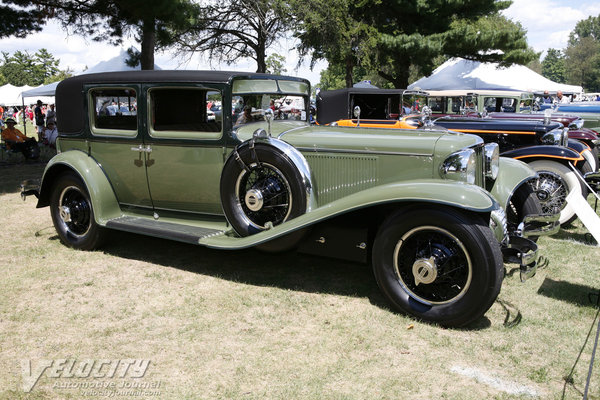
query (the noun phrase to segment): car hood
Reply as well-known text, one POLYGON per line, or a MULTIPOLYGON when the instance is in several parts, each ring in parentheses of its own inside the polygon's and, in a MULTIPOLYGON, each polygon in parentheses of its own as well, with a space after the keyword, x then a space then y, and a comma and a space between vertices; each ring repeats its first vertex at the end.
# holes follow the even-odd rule
POLYGON ((530 131, 541 133, 547 132, 557 128, 562 128, 563 124, 555 122, 545 125, 542 121, 530 120, 512 120, 488 118, 469 117, 453 118, 444 117, 434 121, 435 125, 444 127, 448 129, 467 130, 489 131, 520 132, 530 131))
MULTIPOLYGON (((473 135, 452 132, 442 128, 414 130, 408 129, 392 129, 311 125, 301 122, 282 122, 276 121, 271 124, 271 136, 276 137, 289 143, 302 151, 340 151, 354 153, 371 153, 417 155, 431 156, 437 149, 443 153, 448 153, 483 142, 482 139, 473 135)), ((241 141, 249 140, 257 129, 269 130, 266 122, 258 122, 246 125, 235 130, 234 135, 241 141)))

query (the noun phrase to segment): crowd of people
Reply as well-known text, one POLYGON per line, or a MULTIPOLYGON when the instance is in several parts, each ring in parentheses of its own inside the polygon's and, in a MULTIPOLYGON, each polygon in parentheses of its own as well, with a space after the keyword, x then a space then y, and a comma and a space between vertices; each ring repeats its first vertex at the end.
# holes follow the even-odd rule
POLYGON ((55 148, 58 132, 56 126, 56 113, 54 104, 46 105, 39 99, 35 105, 23 107, 14 106, 9 108, 0 105, 0 127, 3 144, 10 151, 20 152, 24 155, 26 159, 37 159, 40 155, 40 145, 47 146, 55 148), (15 127, 22 120, 24 126, 28 119, 33 122, 36 128, 37 138, 28 136, 15 127))

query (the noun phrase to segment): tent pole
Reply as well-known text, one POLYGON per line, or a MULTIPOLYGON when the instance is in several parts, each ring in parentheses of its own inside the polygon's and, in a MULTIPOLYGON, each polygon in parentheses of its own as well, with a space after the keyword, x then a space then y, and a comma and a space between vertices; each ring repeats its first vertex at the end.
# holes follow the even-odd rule
POLYGON ((23 119, 24 135, 27 136, 26 125, 25 113, 24 98, 23 94, 21 92, 22 102, 22 113, 23 119))

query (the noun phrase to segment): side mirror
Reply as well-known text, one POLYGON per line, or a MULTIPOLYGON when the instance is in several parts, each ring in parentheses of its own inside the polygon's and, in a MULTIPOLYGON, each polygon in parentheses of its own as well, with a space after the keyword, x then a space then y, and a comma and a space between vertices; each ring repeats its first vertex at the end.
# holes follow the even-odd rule
POLYGON ((355 106, 353 110, 354 117, 357 119, 357 126, 361 125, 360 124, 360 116, 361 110, 359 106, 355 106))

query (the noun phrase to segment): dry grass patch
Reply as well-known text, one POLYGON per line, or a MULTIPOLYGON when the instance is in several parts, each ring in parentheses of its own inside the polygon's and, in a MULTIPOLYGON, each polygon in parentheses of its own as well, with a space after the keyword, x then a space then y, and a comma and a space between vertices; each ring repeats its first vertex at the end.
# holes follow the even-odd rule
MULTIPOLYGON (((0 292, 0 398, 73 399, 87 398, 82 390, 53 388, 56 383, 76 380, 43 376, 30 393, 23 393, 20 360, 63 359, 151 359, 144 382, 160 382, 160 398, 173 399, 374 399, 378 398, 445 399, 579 399, 584 388, 593 337, 589 340, 573 373, 572 384, 565 387, 565 378, 571 371, 598 310, 588 300, 588 294, 600 288, 598 267, 600 248, 581 243, 584 232, 580 224, 558 237, 540 239, 541 250, 551 263, 535 277, 522 285, 516 275, 506 278, 498 302, 468 330, 450 330, 424 324, 390 311, 380 294, 368 266, 289 253, 276 255, 249 250, 234 252, 216 251, 179 243, 116 232, 102 251, 80 252, 63 247, 54 232, 47 208, 36 210, 34 201, 21 202, 15 187, 21 179, 41 174, 42 165, 0 166, 0 264, 3 273, 0 292)), ((600 396, 599 365, 595 365, 590 391, 593 396, 600 396)))

